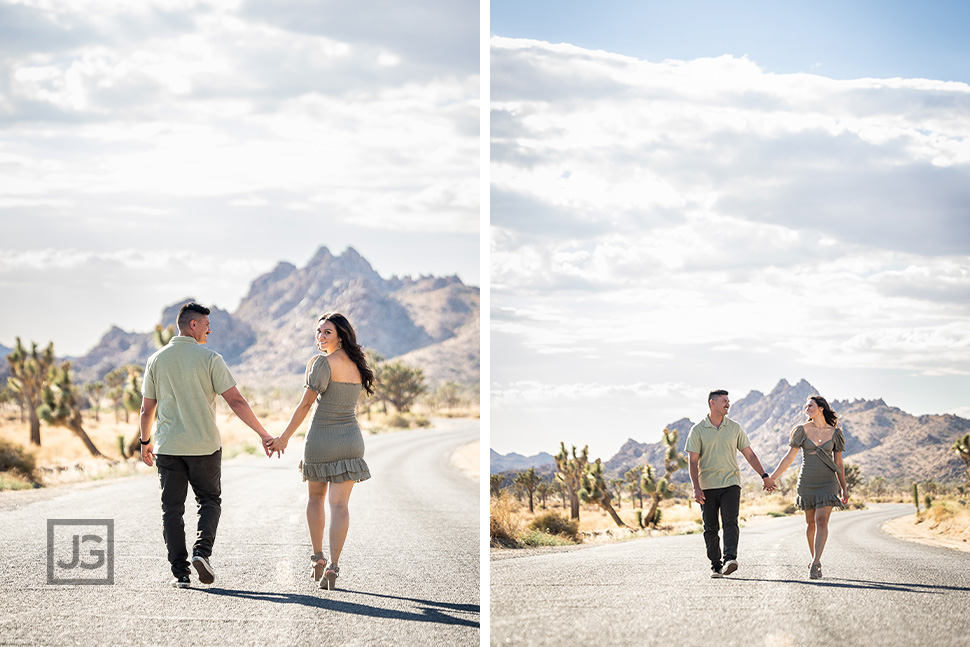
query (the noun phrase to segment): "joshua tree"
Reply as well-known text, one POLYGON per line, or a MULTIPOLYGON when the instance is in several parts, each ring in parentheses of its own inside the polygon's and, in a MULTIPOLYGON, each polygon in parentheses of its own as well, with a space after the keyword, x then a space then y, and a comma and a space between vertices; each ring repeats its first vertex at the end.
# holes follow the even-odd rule
POLYGON ((501 489, 505 479, 505 476, 502 474, 490 474, 490 488, 491 496, 497 497, 500 495, 501 489))
POLYGON ((544 509, 547 507, 547 503, 548 497, 554 493, 554 485, 550 482, 541 480, 536 487, 536 493, 539 499, 540 507, 544 509))
POLYGON ((862 481, 861 475, 861 471, 858 465, 855 464, 845 463, 844 467, 846 483, 847 487, 850 491, 854 491, 856 487, 860 485, 862 481))
POLYGON ((636 465, 624 474, 624 478, 627 490, 631 493, 631 499, 635 497, 638 502, 641 509, 643 508, 643 492, 640 486, 644 465, 636 465))
POLYGON ((133 410, 130 405, 132 397, 132 384, 135 376, 141 376, 144 372, 144 368, 137 364, 126 364, 112 370, 104 376, 104 381, 108 387, 105 396, 114 402, 115 418, 117 423, 119 409, 124 411, 126 424, 130 420, 129 413, 138 411, 141 403, 140 398, 140 387, 137 392, 138 403, 133 410))
MULTIPOLYGON (((126 411, 126 421, 127 419, 127 413, 135 413, 139 412, 141 407, 143 398, 141 392, 141 376, 145 370, 140 365, 130 364, 125 366, 128 370, 128 376, 127 385, 124 387, 122 395, 123 405, 126 411)), ((127 458, 140 453, 140 429, 136 429, 135 433, 125 449, 124 456, 127 458)))
POLYGON ((175 327, 172 325, 163 328, 161 324, 156 324, 153 336, 153 341, 156 347, 160 348, 168 344, 169 342, 175 334, 175 327))
POLYGON ((957 439, 951 449, 957 453, 966 465, 966 476, 969 482, 970 480, 970 432, 961 438, 957 439))
POLYGON ((601 459, 597 458, 594 463, 588 466, 582 480, 583 486, 579 493, 584 502, 597 504, 607 512, 618 526, 627 527, 618 516, 611 504, 612 496, 608 485, 603 475, 603 468, 601 459))
MULTIPOLYGON (((124 387, 128 374, 127 369, 122 366, 114 369, 106 374, 103 379, 107 387, 105 395, 112 402, 115 415, 115 421, 119 422, 119 410, 123 409, 124 387)), ((128 415, 126 410, 125 417, 125 421, 128 422, 128 415)))
POLYGON ((40 425, 37 409, 41 404, 43 391, 49 382, 49 373, 54 364, 53 341, 43 351, 38 352, 37 345, 34 341, 28 354, 19 337, 17 337, 14 349, 7 357, 11 375, 7 384, 16 392, 28 414, 31 444, 39 446, 41 444, 40 425))
POLYGON ((581 452, 577 454, 576 447, 572 446, 572 459, 561 441, 561 450, 555 458, 557 470, 556 479, 562 484, 570 502, 571 519, 579 519, 579 491, 582 487, 582 479, 588 464, 588 446, 585 446, 581 452))
POLYGON ((70 361, 65 361, 58 367, 53 367, 50 372, 50 383, 45 386, 42 395, 43 403, 38 409, 38 416, 46 423, 53 426, 62 426, 71 430, 84 444, 92 456, 99 457, 103 456, 90 439, 83 428, 80 407, 78 403, 78 392, 72 382, 70 374, 71 365, 70 361))
POLYGON ((625 483, 624 479, 618 478, 614 478, 609 481, 610 491, 616 501, 618 509, 622 507, 622 497, 625 483))
POLYGON ((382 401, 389 402, 400 412, 407 412, 418 397, 427 390, 423 370, 409 365, 401 361, 396 361, 389 364, 384 364, 381 371, 380 382, 377 386, 377 391, 382 401))
POLYGON ((662 442, 666 449, 664 462, 665 474, 659 481, 655 479, 652 467, 647 464, 644 469, 641 481, 641 490, 650 495, 651 499, 651 506, 648 512, 644 517, 644 524, 656 525, 659 521, 658 508, 661 500, 671 498, 674 494, 674 488, 670 478, 677 470, 687 467, 687 458, 677 449, 678 437, 678 431, 664 428, 662 442))
POLYGON ((658 512, 660 500, 671 498, 673 495, 673 489, 666 478, 662 478, 658 481, 655 477, 653 468, 649 465, 645 465, 641 479, 641 490, 650 496, 650 507, 647 513, 643 514, 642 519, 642 526, 651 525, 656 525, 659 519, 658 512))
POLYGON ((534 513, 534 506, 533 499, 537 486, 541 482, 541 478, 536 475, 535 468, 533 467, 526 471, 521 472, 514 477, 513 481, 520 490, 528 496, 529 513, 534 513))
POLYGON ((106 386, 104 382, 100 381, 95 381, 85 384, 84 388, 90 399, 91 407, 94 413, 95 420, 99 422, 99 418, 101 399, 103 398, 106 386))

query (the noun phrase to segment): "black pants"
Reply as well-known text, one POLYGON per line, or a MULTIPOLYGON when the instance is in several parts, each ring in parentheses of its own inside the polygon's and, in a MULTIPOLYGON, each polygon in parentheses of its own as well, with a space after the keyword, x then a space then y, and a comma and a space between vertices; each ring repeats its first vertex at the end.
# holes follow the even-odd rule
POLYGON ((703 490, 706 502, 702 505, 702 516, 704 527, 704 537, 707 549, 707 555, 710 560, 713 570, 720 571, 722 564, 722 556, 718 534, 719 530, 719 513, 724 530, 724 562, 737 558, 739 535, 738 517, 739 511, 741 488, 735 485, 724 488, 708 489, 703 490))
POLYGON ((190 573, 183 518, 188 485, 192 486, 198 509, 198 524, 196 540, 193 547, 193 554, 208 558, 211 554, 221 512, 221 461, 222 449, 208 456, 189 456, 157 455, 156 460, 160 481, 163 524, 163 534, 173 575, 177 576, 190 573))

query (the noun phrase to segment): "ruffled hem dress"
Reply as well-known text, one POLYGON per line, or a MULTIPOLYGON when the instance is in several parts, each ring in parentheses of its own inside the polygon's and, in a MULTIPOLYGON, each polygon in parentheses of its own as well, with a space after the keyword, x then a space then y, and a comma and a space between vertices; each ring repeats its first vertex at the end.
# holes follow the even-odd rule
POLYGON ((796 504, 802 511, 830 506, 840 508, 845 508, 840 498, 841 490, 837 475, 837 467, 834 461, 833 452, 843 452, 845 445, 844 437, 841 429, 837 427, 831 439, 817 446, 808 437, 803 427, 799 425, 791 433, 789 446, 802 448, 803 462, 798 478, 796 504))
POLYGON ((318 393, 310 415, 310 422, 304 445, 304 457, 299 466, 304 481, 324 481, 328 482, 363 481, 372 477, 364 458, 364 446, 362 434, 355 415, 356 404, 363 385, 359 383, 331 381, 331 371, 326 355, 317 355, 311 360, 306 373, 306 387, 318 393))

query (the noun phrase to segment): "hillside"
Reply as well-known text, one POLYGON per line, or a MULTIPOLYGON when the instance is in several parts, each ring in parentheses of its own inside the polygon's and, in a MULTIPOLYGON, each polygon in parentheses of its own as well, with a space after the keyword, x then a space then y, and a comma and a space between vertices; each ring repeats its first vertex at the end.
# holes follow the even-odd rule
POLYGON ((527 470, 532 467, 537 468, 537 471, 548 471, 555 468, 555 460, 553 456, 545 452, 527 457, 513 452, 507 455, 502 455, 490 449, 490 473, 493 474, 513 471, 517 472, 527 470))
MULTIPOLYGON (((480 352, 479 347, 480 289, 464 285, 457 276, 383 279, 361 255, 351 248, 336 257, 322 246, 303 269, 282 261, 274 269, 255 279, 236 311, 232 313, 199 301, 213 309, 210 318, 212 330, 207 346, 221 353, 236 376, 273 381, 288 380, 302 373, 309 358, 315 353, 314 334, 317 317, 328 311, 340 311, 354 323, 361 344, 388 359, 400 358, 421 367, 432 385, 447 380, 473 385, 479 381, 480 352)), ((113 326, 89 353, 73 360, 80 381, 96 380, 115 367, 128 362, 143 363, 155 349, 149 332, 127 332, 113 326)), ((172 325, 180 305, 192 299, 186 296, 164 308, 159 324, 172 325)))
MULTIPOLYGON (((965 465, 950 448, 956 438, 970 432, 970 420, 952 415, 931 415, 915 416, 878 400, 841 400, 829 401, 840 417, 847 441, 844 460, 859 466, 865 478, 876 476, 907 481, 924 481, 930 479, 953 481, 964 480, 965 465)), ((729 416, 743 426, 757 455, 770 472, 787 452, 790 430, 805 419, 803 411, 806 399, 818 391, 804 379, 793 385, 782 379, 769 394, 753 391, 732 405, 729 416)), ((662 471, 663 448, 660 442, 645 444, 630 438, 614 456, 603 464, 610 478, 617 478, 638 463, 647 462, 662 471)), ((684 451, 687 434, 694 423, 685 417, 667 425, 679 432, 679 450, 684 451)), ((754 478, 754 473, 739 456, 743 477, 754 478)), ((680 470, 673 479, 679 482, 688 481, 687 470, 680 470)))

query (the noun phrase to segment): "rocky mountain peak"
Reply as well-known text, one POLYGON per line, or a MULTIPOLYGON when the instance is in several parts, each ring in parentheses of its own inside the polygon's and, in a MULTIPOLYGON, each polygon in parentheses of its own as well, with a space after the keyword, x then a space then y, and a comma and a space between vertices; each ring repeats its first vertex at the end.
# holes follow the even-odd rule
MULTIPOLYGON (((446 379, 464 383, 476 383, 480 372, 479 323, 480 294, 478 288, 463 285, 456 277, 424 277, 417 283, 383 279, 355 249, 349 248, 336 257, 322 245, 303 269, 283 261, 251 283, 248 293, 233 314, 202 300, 209 309, 212 331, 207 346, 223 355, 233 372, 265 378, 298 376, 316 350, 312 339, 317 318, 327 311, 339 311, 348 317, 355 327, 360 343, 389 359, 400 358, 422 367, 432 383, 446 379)), ((81 380, 99 379, 106 369, 128 362, 144 362, 154 349, 150 333, 126 333, 112 329, 99 345, 77 363, 81 380)), ((162 325, 174 325, 178 310, 188 297, 163 309, 162 325)))
MULTIPOLYGON (((859 465, 864 477, 881 476, 892 479, 919 481, 928 479, 957 480, 962 478, 966 468, 950 448, 956 438, 970 432, 970 420, 952 415, 930 415, 914 416, 888 404, 881 398, 873 400, 828 400, 838 415, 846 437, 845 461, 859 465)), ((806 399, 818 391, 805 379, 793 385, 782 379, 767 396, 754 390, 731 406, 729 416, 744 428, 753 447, 766 469, 771 470, 788 450, 791 429, 805 420, 803 407, 806 399)), ((640 443, 631 438, 605 465, 612 477, 619 477, 636 464, 646 461, 659 470, 663 463, 663 443, 640 443)), ((680 432, 679 447, 682 451, 691 423, 689 419, 681 419, 667 426, 680 432)), ((675 473, 675 481, 683 482, 688 478, 686 469, 675 473)), ((738 459, 744 475, 754 477, 742 459, 738 459)))

